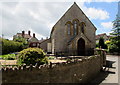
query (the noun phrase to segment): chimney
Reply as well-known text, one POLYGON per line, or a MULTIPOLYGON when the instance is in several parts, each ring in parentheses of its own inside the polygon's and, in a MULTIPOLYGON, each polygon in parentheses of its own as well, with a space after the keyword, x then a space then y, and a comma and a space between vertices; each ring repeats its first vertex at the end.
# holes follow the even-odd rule
POLYGON ((24 37, 25 33, 25 31, 22 31, 22 37, 24 37))
POLYGON ((28 31, 28 35, 30 35, 30 33, 32 32, 28 31))
POLYGON ((33 38, 35 38, 35 33, 33 33, 33 38))

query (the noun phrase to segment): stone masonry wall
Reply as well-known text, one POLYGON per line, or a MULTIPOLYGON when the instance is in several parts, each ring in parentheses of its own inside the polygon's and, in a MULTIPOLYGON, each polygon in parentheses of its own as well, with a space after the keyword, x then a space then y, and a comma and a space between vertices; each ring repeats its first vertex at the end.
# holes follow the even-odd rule
POLYGON ((101 66, 101 60, 99 56, 95 56, 97 57, 88 57, 87 59, 77 60, 65 63, 60 63, 49 65, 43 65, 38 67, 36 66, 25 66, 17 68, 18 67, 10 68, 4 68, 0 69, 2 70, 2 82, 5 83, 86 83, 88 82, 93 78, 100 72, 101 66))
MULTIPOLYGON (((84 27, 84 33, 83 35, 87 37, 86 38, 90 39, 89 40, 89 41, 86 39, 83 40, 86 40, 84 41, 89 43, 86 43, 86 44, 87 46, 86 50, 87 49, 91 48, 95 48, 95 35, 96 29, 92 23, 90 21, 80 9, 77 4, 73 4, 69 10, 68 8, 68 10, 60 19, 54 26, 52 29, 53 29, 51 35, 51 40, 52 38, 51 42, 54 38, 55 43, 54 41, 54 48, 51 48, 55 50, 55 52, 66 52, 68 49, 68 42, 74 39, 73 36, 69 36, 67 33, 67 29, 68 31, 66 23, 69 21, 72 23, 74 22, 72 21, 76 19, 79 20, 79 25, 82 21, 83 22, 87 25, 84 27)), ((84 37, 80 34, 83 34, 81 33, 80 29, 82 27, 78 26, 79 28, 78 30, 80 31, 78 34, 79 36, 79 40, 82 36, 82 38, 84 37)), ((76 44, 77 43, 74 43, 73 49, 76 49, 77 51, 76 44)), ((73 25, 71 26, 72 28, 73 30, 73 25)))

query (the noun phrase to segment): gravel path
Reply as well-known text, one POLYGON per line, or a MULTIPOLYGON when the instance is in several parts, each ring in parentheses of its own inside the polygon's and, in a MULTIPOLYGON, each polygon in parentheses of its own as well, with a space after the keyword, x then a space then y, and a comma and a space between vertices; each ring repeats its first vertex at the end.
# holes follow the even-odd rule
MULTIPOLYGON (((17 61, 18 60, 0 60, 0 65, 16 65, 17 61)), ((49 60, 49 62, 56 63, 57 63, 60 62, 58 63, 66 62, 66 60, 60 60, 57 59, 53 60, 49 60)))
POLYGON ((0 60, 0 65, 16 65, 17 61, 18 60, 0 60))

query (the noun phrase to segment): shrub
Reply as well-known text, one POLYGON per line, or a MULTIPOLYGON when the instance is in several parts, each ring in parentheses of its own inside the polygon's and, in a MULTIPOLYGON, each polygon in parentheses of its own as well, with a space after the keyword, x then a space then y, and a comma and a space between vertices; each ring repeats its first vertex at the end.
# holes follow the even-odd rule
POLYGON ((15 60, 16 59, 15 54, 9 54, 5 55, 0 55, 0 59, 1 58, 4 60, 15 60))
POLYGON ((48 58, 49 60, 52 59, 57 59, 53 56, 49 56, 48 58))
POLYGON ((47 63, 47 57, 46 59, 45 54, 42 49, 36 48, 29 48, 25 49, 20 52, 19 51, 18 58, 18 65, 26 64, 27 65, 31 65, 29 64, 35 65, 37 62, 38 65, 42 64, 47 63))
POLYGON ((99 46, 99 43, 96 43, 96 48, 100 47, 99 46))
POLYGON ((118 51, 118 47, 116 45, 112 44, 109 46, 109 52, 112 53, 117 52, 118 51))
POLYGON ((7 54, 20 51, 23 49, 23 44, 19 42, 17 42, 10 40, 0 38, 0 40, 2 43, 2 54, 7 54))
POLYGON ((24 38, 19 36, 15 38, 14 37, 13 41, 22 43, 23 45, 23 49, 29 48, 28 47, 28 41, 24 38))
POLYGON ((108 40, 104 42, 106 43, 105 44, 109 45, 111 43, 112 42, 108 40))

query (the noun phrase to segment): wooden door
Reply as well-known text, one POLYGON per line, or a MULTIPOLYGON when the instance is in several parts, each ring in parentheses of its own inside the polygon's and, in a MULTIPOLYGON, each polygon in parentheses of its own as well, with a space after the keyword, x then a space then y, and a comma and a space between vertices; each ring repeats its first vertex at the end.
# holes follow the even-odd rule
POLYGON ((85 42, 81 37, 78 41, 77 52, 78 50, 78 56, 85 56, 85 42))

